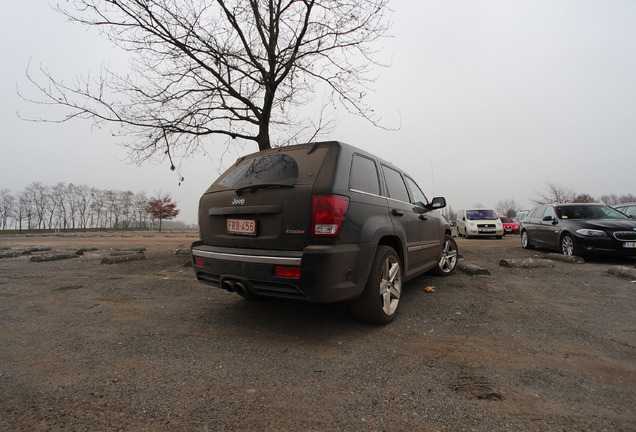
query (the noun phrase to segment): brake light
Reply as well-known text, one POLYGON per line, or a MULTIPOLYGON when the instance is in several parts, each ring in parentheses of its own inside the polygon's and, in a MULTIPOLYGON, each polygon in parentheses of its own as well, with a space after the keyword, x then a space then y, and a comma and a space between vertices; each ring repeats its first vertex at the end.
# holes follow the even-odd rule
POLYGON ((321 237, 335 237, 339 234, 340 228, 347 212, 349 200, 348 197, 336 195, 314 195, 312 205, 312 236, 321 237))

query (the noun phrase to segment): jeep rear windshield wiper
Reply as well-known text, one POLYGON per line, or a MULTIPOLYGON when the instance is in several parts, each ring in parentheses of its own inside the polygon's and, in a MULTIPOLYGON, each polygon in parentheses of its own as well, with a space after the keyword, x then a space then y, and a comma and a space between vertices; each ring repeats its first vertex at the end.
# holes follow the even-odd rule
POLYGON ((235 193, 240 196, 244 192, 249 190, 253 192, 258 189, 269 188, 292 188, 295 186, 291 184, 277 183, 260 183, 258 184, 251 184, 239 187, 235 189, 235 193))

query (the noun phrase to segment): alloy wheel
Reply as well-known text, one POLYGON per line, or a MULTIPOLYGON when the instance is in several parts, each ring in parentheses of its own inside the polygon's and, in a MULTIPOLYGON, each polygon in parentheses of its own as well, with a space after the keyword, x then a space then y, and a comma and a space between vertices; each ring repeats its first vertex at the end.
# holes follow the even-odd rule
POLYGON ((444 242, 442 253, 438 266, 440 272, 445 273, 451 273, 454 269, 457 263, 458 251, 455 242, 447 238, 444 242))
POLYGON ((386 315, 392 315, 396 310, 398 306, 402 287, 400 265, 398 259, 392 255, 388 255, 383 263, 380 284, 380 294, 382 298, 382 306, 383 310, 386 315))

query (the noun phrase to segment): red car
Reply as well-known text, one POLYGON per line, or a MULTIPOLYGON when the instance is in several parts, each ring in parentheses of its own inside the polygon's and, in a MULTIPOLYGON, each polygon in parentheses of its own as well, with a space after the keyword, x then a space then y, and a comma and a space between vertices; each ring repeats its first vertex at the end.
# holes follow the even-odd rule
POLYGON ((519 225, 511 219, 505 216, 500 216, 501 221, 504 229, 504 234, 519 234, 520 230, 519 225))

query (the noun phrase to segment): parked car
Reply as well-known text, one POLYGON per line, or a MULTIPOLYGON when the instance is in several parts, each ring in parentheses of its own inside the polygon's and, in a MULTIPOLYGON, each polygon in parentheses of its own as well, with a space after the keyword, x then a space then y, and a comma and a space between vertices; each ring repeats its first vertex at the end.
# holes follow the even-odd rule
POLYGON ((460 210, 457 215, 457 224, 458 236, 465 236, 466 238, 477 237, 484 237, 493 236, 500 240, 504 234, 504 229, 501 221, 493 209, 481 208, 474 209, 460 210))
POLYGON ((636 255, 636 221, 622 213, 604 204, 557 204, 541 205, 532 210, 522 222, 521 231, 521 242, 523 247, 527 249, 539 246, 560 251, 566 255, 575 255, 582 256, 589 254, 614 253, 628 255, 636 255))
POLYGON ((631 217, 636 218, 636 203, 626 203, 624 204, 620 204, 613 207, 614 208, 631 217))
POLYGON ((395 316, 401 296, 403 282, 429 271, 444 277, 454 272, 458 256, 456 244, 447 221, 438 210, 446 206, 444 197, 428 199, 413 179, 403 171, 367 152, 341 142, 321 142, 271 149, 240 158, 203 194, 199 204, 200 241, 192 243, 194 271, 199 281, 249 297, 272 297, 322 302, 349 301, 355 318, 373 323, 386 324, 395 316))
POLYGON ((502 223, 504 230, 504 234, 519 234, 520 230, 518 224, 508 217, 506 216, 500 216, 500 219, 502 223))
POLYGON ((516 222, 520 227, 521 223, 521 222, 529 212, 530 211, 524 210, 518 212, 513 220, 514 220, 515 224, 516 222))

